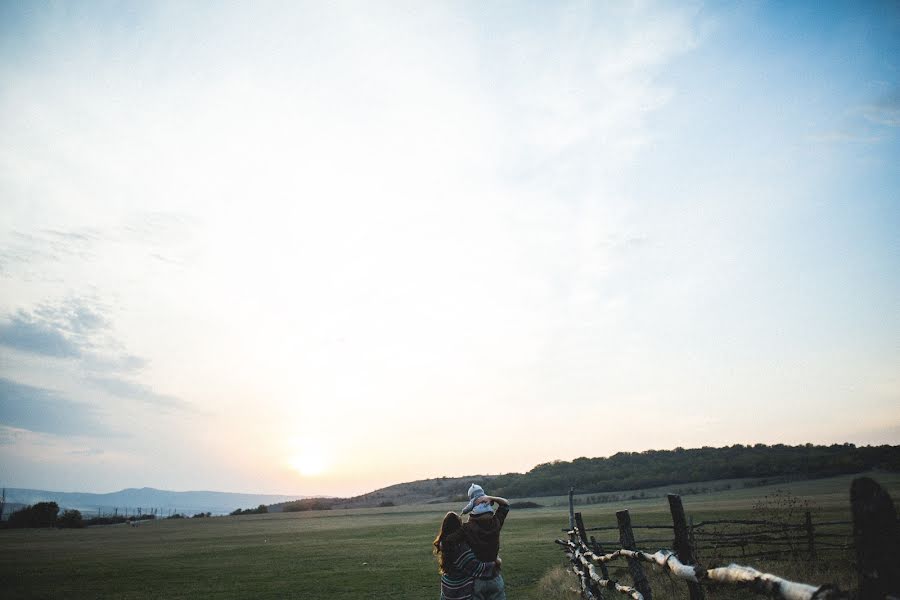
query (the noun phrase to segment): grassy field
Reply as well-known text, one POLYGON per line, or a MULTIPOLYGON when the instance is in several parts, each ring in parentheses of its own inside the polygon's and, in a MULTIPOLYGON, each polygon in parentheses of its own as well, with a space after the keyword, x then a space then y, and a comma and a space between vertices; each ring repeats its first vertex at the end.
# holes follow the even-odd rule
MULTIPOLYGON (((0 588, 3 598, 302 598, 308 600, 342 597, 417 599, 438 597, 438 577, 430 546, 444 512, 461 508, 456 505, 423 505, 373 509, 341 510, 147 522, 138 527, 116 525, 77 530, 0 530, 0 588)), ((534 599, 547 597, 538 582, 555 567, 564 564, 564 555, 553 542, 567 523, 567 510, 559 505, 562 497, 534 499, 546 507, 511 512, 503 534, 504 573, 510 598, 534 599)), ((849 487, 851 476, 726 491, 683 497, 686 511, 697 520, 715 518, 746 518, 753 515, 754 502, 779 487, 814 503, 818 519, 849 519, 849 487)), ((629 508, 634 523, 665 523, 669 518, 664 497, 615 503, 579 506, 588 526, 615 524, 614 511, 629 508)), ((778 564, 785 572, 774 572, 816 584, 836 575, 835 568, 817 569, 802 565, 778 564)), ((682 587, 662 576, 656 576, 657 597, 683 596, 682 587)), ((875 478, 896 498, 900 495, 900 475, 876 474, 875 478)))

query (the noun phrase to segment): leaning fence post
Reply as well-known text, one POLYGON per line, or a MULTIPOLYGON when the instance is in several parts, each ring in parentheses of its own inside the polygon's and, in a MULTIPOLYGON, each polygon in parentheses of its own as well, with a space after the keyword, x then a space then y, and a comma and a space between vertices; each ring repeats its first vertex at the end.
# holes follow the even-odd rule
POLYGON ((586 530, 583 521, 582 514, 579 512, 574 513, 575 529, 577 532, 578 538, 578 542, 583 545, 587 545, 587 539, 586 530))
MULTIPOLYGON (((690 565, 695 565, 696 561, 689 539, 688 529, 682 502, 680 496, 675 494, 668 494, 667 497, 673 522, 674 536, 674 540, 673 544, 676 556, 683 564, 690 565)), ((691 600, 704 600, 704 594, 700 585, 694 582, 688 582, 689 595, 691 600)))
POLYGON ((570 531, 575 528, 574 511, 574 487, 571 487, 569 491, 569 529, 570 531))
MULTIPOLYGON (((620 535, 620 542, 623 549, 637 550, 631 525, 630 516, 628 510, 617 511, 616 514, 620 535)), ((629 557, 627 560, 634 585, 642 595, 645 600, 652 600, 652 594, 649 583, 640 564, 636 560, 629 557)))
MULTIPOLYGON (((583 548, 588 548, 587 543, 587 537, 586 530, 581 512, 574 513, 575 529, 577 533, 577 543, 583 548)), ((591 579, 591 590, 595 593, 596 597, 601 598, 603 597, 600 588, 595 586, 591 579)), ((605 579, 609 579, 606 567, 601 562, 601 570, 605 579)), ((589 549, 593 551, 593 547, 589 549)))
MULTIPOLYGON (((599 543, 598 544, 592 535, 590 538, 590 545, 588 545, 588 540, 587 531, 584 524, 582 514, 581 512, 577 512, 574 516, 576 527, 578 533, 579 541, 583 546, 587 547, 596 554, 603 554, 602 548, 599 543)), ((599 566, 604 579, 609 579, 609 575, 605 563, 600 563, 599 566)), ((598 588, 596 593, 602 597, 602 594, 598 588)))
POLYGON ((583 553, 588 549, 586 541, 586 531, 581 513, 577 512, 572 515, 572 520, 575 522, 573 528, 569 530, 569 537, 576 545, 576 549, 573 553, 573 563, 578 574, 582 581, 582 587, 584 595, 588 600, 598 599, 602 600, 603 597, 600 588, 596 586, 588 571, 584 565, 575 560, 578 553, 583 553))
POLYGON ((888 493, 873 480, 867 477, 853 479, 850 492, 853 521, 853 531, 857 557, 859 599, 864 600, 883 599, 889 595, 900 596, 900 566, 897 562, 897 558, 900 554, 900 529, 894 504, 888 493))
POLYGON ((697 548, 695 535, 694 530, 693 516, 690 516, 688 526, 688 537, 690 545, 695 554, 694 555, 695 560, 700 561, 699 548, 697 548))
POLYGON ((805 527, 807 538, 808 553, 811 559, 815 559, 816 555, 814 537, 814 530, 810 511, 805 511, 805 527))

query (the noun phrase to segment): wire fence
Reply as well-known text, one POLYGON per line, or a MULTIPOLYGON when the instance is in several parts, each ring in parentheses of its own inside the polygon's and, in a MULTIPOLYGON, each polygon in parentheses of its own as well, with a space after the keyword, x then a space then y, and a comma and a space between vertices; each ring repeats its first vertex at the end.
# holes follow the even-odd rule
POLYGON ((889 495, 870 478, 858 478, 851 485, 852 521, 813 521, 810 511, 805 511, 801 523, 780 519, 739 520, 721 519, 693 522, 686 518, 680 495, 668 495, 672 523, 642 524, 633 525, 627 510, 616 512, 617 525, 585 527, 581 513, 574 512, 574 490, 570 491, 569 528, 564 529, 568 539, 555 540, 565 552, 580 583, 582 596, 588 600, 601 599, 605 590, 630 596, 634 600, 653 600, 650 583, 641 566, 647 564, 685 582, 691 600, 705 600, 704 584, 736 585, 783 600, 833 600, 850 598, 849 593, 831 584, 816 586, 795 581, 735 563, 707 568, 701 565, 720 565, 728 560, 765 559, 768 563, 781 557, 801 557, 809 561, 821 561, 824 554, 833 553, 844 561, 855 561, 858 574, 858 588, 853 597, 859 600, 900 598, 900 535, 895 508, 889 495), (610 569, 622 574, 626 569, 632 583, 623 583, 610 576, 610 569), (664 543, 672 548, 649 552, 636 549, 664 543), (604 537, 617 532, 617 540, 598 540, 589 533, 601 532, 604 537), (635 539, 635 529, 646 536, 635 539), (615 561, 625 562, 624 566, 607 564, 615 561))

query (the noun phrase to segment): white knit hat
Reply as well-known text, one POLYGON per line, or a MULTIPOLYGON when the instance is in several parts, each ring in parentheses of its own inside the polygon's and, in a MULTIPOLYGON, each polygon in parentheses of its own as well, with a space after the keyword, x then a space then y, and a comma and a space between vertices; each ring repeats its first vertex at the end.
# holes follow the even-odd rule
POLYGON ((469 503, 462 509, 462 514, 466 514, 470 512, 474 515, 477 515, 487 513, 492 513, 493 509, 490 502, 486 502, 476 505, 475 501, 479 498, 486 495, 482 487, 473 483, 468 490, 469 503))

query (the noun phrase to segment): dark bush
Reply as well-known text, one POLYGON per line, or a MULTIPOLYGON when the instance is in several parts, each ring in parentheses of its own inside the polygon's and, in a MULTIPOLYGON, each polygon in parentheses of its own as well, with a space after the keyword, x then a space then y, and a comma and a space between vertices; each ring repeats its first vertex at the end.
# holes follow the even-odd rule
POLYGON ((511 509, 522 509, 539 508, 543 506, 543 505, 534 502, 528 501, 521 502, 513 502, 509 505, 511 509))
POLYGON ((59 510, 57 503, 53 502, 40 502, 34 505, 26 507, 11 514, 8 523, 8 528, 31 528, 52 527, 56 525, 57 517, 59 510))
POLYGON ((79 510, 69 509, 64 511, 57 521, 57 526, 60 528, 85 528, 85 523, 79 510))
POLYGON ((334 499, 312 498, 309 498, 286 503, 283 505, 283 512, 296 512, 312 510, 330 510, 335 501, 334 499))
POLYGON ((269 511, 267 505, 260 504, 257 508, 253 509, 237 509, 228 514, 232 516, 246 515, 257 514, 267 514, 269 511))
POLYGON ((127 518, 123 516, 99 516, 97 517, 90 518, 85 521, 85 526, 106 525, 120 524, 126 522, 127 518))

